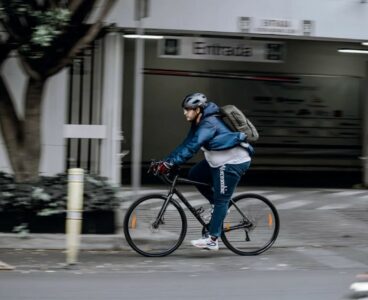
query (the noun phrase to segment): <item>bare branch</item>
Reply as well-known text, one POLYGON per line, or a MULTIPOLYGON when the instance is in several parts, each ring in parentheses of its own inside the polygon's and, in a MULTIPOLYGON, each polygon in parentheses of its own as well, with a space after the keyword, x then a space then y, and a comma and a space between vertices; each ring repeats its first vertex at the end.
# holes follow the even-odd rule
POLYGON ((50 76, 55 74, 59 71, 65 66, 71 63, 73 57, 80 51, 93 41, 97 36, 101 29, 103 25, 103 21, 117 0, 106 0, 106 3, 96 21, 94 24, 92 24, 87 32, 75 45, 69 52, 64 59, 61 60, 60 63, 53 68, 48 71, 47 76, 50 76))
POLYGON ((71 19, 71 24, 77 25, 85 21, 89 16, 93 10, 95 5, 98 0, 83 0, 75 10, 75 11, 72 12, 71 19))
POLYGON ((11 51, 16 48, 15 44, 11 42, 11 41, 9 38, 8 40, 4 42, 0 41, 0 66, 6 59, 11 51))
POLYGON ((71 0, 69 4, 68 9, 71 13, 72 15, 76 14, 82 10, 86 13, 87 13, 91 10, 89 9, 85 9, 86 6, 92 7, 94 6, 96 1, 99 1, 97 0, 71 0))
MULTIPOLYGON (((24 42, 24 39, 27 39, 27 37, 31 31, 30 32, 32 25, 33 27, 31 20, 28 16, 17 16, 14 12, 14 8, 10 8, 9 6, 4 6, 5 12, 7 16, 6 18, 1 18, 0 21, 1 24, 6 31, 12 38, 18 42, 24 42)), ((32 5, 32 3, 28 4, 32 5)))
POLYGON ((32 79, 37 80, 41 80, 42 78, 41 74, 40 74, 33 69, 28 63, 26 58, 22 57, 20 53, 18 53, 20 57, 20 61, 24 70, 32 79))
POLYGON ((20 35, 11 28, 13 27, 9 25, 8 22, 7 22, 2 19, 1 24, 7 33, 15 40, 19 42, 23 40, 22 39, 20 35))
POLYGON ((106 17, 113 6, 116 2, 116 0, 106 0, 107 3, 105 5, 101 11, 100 14, 93 25, 92 24, 90 28, 88 31, 80 40, 70 51, 68 57, 73 56, 77 53, 84 47, 88 44, 93 41, 99 32, 102 26, 103 21, 106 17))
POLYGON ((69 11, 71 11, 73 13, 77 10, 84 0, 71 0, 68 7, 69 11))

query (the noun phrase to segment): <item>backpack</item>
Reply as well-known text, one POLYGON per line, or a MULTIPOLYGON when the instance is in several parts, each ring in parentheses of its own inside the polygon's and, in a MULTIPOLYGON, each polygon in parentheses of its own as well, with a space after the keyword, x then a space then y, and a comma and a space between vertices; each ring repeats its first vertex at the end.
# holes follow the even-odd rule
POLYGON ((233 105, 228 105, 220 107, 220 114, 223 120, 228 127, 233 131, 237 131, 245 133, 247 137, 247 142, 254 142, 258 140, 259 136, 258 132, 254 125, 250 121, 243 113, 243 112, 233 105))

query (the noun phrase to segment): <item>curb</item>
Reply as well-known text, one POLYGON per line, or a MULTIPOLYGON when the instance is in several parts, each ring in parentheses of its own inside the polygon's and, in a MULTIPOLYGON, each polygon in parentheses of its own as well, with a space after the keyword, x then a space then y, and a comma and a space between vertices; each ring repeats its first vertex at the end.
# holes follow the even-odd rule
MULTIPOLYGON (((0 249, 36 249, 55 250, 66 249, 66 234, 29 234, 25 236, 21 236, 17 234, 0 233, 0 249)), ((87 234, 81 235, 80 250, 114 250, 121 249, 125 250, 129 248, 122 234, 103 235, 87 234)))

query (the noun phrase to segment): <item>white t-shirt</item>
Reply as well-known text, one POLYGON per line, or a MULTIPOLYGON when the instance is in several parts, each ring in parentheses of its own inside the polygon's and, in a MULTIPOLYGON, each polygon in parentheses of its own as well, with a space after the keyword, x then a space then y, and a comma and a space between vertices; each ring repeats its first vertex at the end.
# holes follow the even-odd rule
POLYGON ((211 151, 207 150, 203 147, 201 148, 204 152, 205 157, 207 161, 211 167, 216 168, 226 164, 240 164, 246 162, 251 161, 251 158, 247 150, 240 146, 238 146, 233 148, 225 150, 215 151, 211 151))

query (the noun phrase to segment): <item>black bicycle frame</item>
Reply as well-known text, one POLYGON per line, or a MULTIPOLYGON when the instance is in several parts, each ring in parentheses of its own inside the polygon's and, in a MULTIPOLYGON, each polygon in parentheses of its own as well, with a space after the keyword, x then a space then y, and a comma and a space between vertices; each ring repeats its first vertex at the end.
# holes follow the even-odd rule
MULTIPOLYGON (((200 186, 205 186, 209 187, 211 185, 201 182, 193 181, 185 178, 181 178, 177 173, 172 181, 165 175, 159 176, 163 181, 171 186, 165 201, 163 205, 160 210, 156 220, 153 224, 153 227, 156 228, 158 227, 168 205, 174 194, 178 196, 178 197, 191 212, 196 219, 198 220, 201 225, 208 229, 208 224, 205 223, 201 216, 200 212, 191 205, 190 203, 176 187, 177 182, 200 186)), ((237 206, 234 201, 230 199, 233 205, 241 215, 244 218, 245 222, 244 228, 251 226, 251 222, 243 213, 237 206)), ((228 232, 234 229, 238 229, 239 225, 235 227, 224 231, 228 232)))

